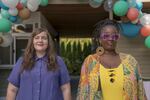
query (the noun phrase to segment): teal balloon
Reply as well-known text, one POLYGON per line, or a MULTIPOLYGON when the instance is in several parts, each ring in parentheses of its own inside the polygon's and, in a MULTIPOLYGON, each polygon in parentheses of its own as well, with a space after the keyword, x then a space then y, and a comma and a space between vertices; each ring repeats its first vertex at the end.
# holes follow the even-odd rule
POLYGON ((101 6, 103 1, 104 0, 89 0, 89 5, 94 8, 97 8, 101 6))
POLYGON ((127 0, 129 7, 129 8, 132 7, 136 7, 136 0, 127 0))
POLYGON ((5 32, 6 33, 10 31, 12 26, 11 22, 7 19, 3 18, 1 18, 0 21, 0 32, 5 32))
POLYGON ((138 19, 139 18, 140 19, 143 15, 142 11, 139 11, 138 19))
POLYGON ((150 36, 148 36, 147 38, 146 36, 145 42, 145 46, 148 48, 150 48, 150 36))
POLYGON ((2 17, 1 12, 0 14, 0 20, 2 17))
POLYGON ((0 8, 7 10, 10 9, 6 6, 5 6, 0 0, 0 8))
POLYGON ((132 24, 131 22, 127 22, 125 23, 121 23, 119 24, 121 29, 121 34, 126 37, 129 38, 136 38, 134 37, 138 36, 139 33, 142 26, 139 24, 132 24))
POLYGON ((10 15, 9 20, 14 23, 15 22, 17 21, 17 16, 11 16, 10 15))
POLYGON ((143 3, 139 1, 140 2, 136 2, 136 7, 138 10, 142 10, 143 6, 143 3))
POLYGON ((10 15, 8 11, 8 10, 1 9, 1 13, 2 17, 7 19, 11 16, 10 15))
POLYGON ((94 2, 101 3, 104 1, 102 0, 93 0, 94 2))
POLYGON ((41 0, 40 5, 43 6, 47 6, 49 1, 47 0, 41 0))
POLYGON ((114 4, 113 9, 113 11, 115 15, 120 16, 125 16, 128 10, 128 6, 129 7, 127 2, 125 1, 118 1, 114 4))

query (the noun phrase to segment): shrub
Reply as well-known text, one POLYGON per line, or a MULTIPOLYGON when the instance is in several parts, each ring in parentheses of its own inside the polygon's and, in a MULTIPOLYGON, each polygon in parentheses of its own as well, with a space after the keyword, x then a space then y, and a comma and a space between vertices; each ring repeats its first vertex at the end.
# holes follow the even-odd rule
POLYGON ((87 55, 88 56, 91 52, 91 39, 87 38, 68 38, 70 39, 66 38, 66 40, 64 37, 62 40, 61 38, 60 45, 60 53, 65 63, 66 64, 69 71, 70 75, 80 75, 80 73, 81 67, 83 62, 87 55))

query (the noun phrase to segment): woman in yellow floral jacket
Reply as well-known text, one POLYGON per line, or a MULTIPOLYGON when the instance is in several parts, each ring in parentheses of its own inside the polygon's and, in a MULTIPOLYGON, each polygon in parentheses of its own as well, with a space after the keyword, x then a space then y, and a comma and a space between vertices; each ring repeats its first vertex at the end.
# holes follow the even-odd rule
POLYGON ((119 39, 119 34, 120 30, 118 24, 114 21, 107 19, 102 21, 97 25, 95 32, 96 33, 95 37, 95 40, 99 43, 95 53, 88 56, 83 63, 81 71, 80 81, 78 89, 77 100, 146 100, 145 92, 144 91, 142 79, 141 80, 140 67, 139 68, 138 63, 135 59, 135 58, 128 54, 121 53, 117 53, 115 49, 116 49, 117 40, 119 39))

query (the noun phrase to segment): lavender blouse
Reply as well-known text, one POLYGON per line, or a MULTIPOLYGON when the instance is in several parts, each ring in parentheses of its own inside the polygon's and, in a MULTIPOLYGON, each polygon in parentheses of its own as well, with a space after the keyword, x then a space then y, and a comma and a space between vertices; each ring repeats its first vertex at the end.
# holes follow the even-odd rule
POLYGON ((63 95, 60 87, 65 84, 69 82, 70 82, 70 78, 68 72, 68 71, 65 64, 61 58, 62 57, 57 56, 57 61, 59 66, 57 71, 48 71, 46 65, 47 57, 45 56, 41 58, 36 58, 35 61, 35 66, 32 70, 28 71, 27 70, 20 74, 20 70, 23 59, 24 58, 19 58, 19 59, 15 65, 9 77, 8 76, 8 81, 14 85, 14 86, 18 87, 18 91, 17 93, 16 100, 63 100, 63 95))

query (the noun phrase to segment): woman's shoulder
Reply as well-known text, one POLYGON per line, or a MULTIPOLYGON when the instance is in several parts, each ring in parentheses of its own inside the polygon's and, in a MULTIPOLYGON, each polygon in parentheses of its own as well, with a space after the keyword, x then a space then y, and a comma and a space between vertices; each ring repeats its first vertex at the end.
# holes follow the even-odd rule
POLYGON ((58 55, 56 55, 56 59, 59 60, 57 59, 62 59, 62 57, 58 55))
POLYGON ((120 52, 120 57, 122 60, 123 61, 127 63, 135 66, 138 62, 137 61, 135 58, 135 56, 134 58, 131 54, 121 53, 120 52))
POLYGON ((85 59, 85 60, 96 61, 97 61, 98 57, 98 55, 96 54, 89 54, 85 59))
POLYGON ((135 60, 135 59, 131 54, 123 53, 119 53, 120 56, 123 60, 123 58, 126 59, 126 58, 135 60))
POLYGON ((63 62, 63 58, 61 56, 57 55, 56 54, 56 59, 58 63, 63 62))
POLYGON ((85 60, 83 64, 86 69, 88 69, 89 73, 93 72, 94 70, 98 68, 99 63, 97 59, 98 59, 98 55, 96 54, 92 54, 88 55, 85 59, 85 60))
POLYGON ((23 62, 23 57, 22 56, 18 58, 17 61, 18 62, 23 62))
POLYGON ((99 64, 98 59, 98 55, 96 54, 91 54, 87 56, 84 61, 84 65, 89 66, 91 68, 92 68, 96 65, 99 64))

